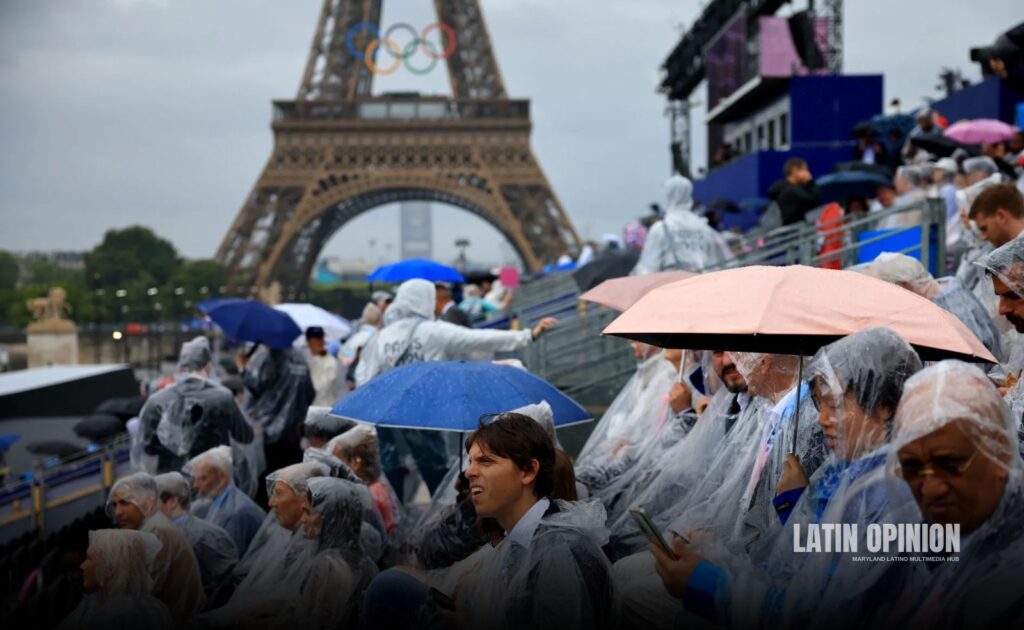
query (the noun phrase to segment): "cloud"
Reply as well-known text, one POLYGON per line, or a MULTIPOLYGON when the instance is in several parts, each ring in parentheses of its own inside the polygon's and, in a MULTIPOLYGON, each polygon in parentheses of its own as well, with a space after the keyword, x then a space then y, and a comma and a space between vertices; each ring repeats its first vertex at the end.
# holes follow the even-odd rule
MULTIPOLYGON (((322 0, 93 0, 9 1, 0 4, 0 206, 0 249, 90 249, 108 228, 141 223, 170 238, 185 255, 200 257, 213 253, 271 153, 270 100, 295 95, 322 0)), ((659 67, 680 37, 678 25, 693 23, 698 3, 673 0, 481 0, 501 70, 511 96, 532 99, 533 148, 568 212, 585 238, 616 231, 660 197, 662 181, 669 175, 669 131, 664 99, 655 91, 659 67)), ((1016 1, 994 0, 980 10, 976 4, 952 0, 860 0, 846 3, 846 68, 855 73, 885 72, 887 97, 898 95, 909 105, 930 94, 941 66, 968 68, 967 49, 992 41, 1020 13, 1016 1)), ((396 232, 385 211, 339 232, 331 247, 366 255, 366 232, 396 232)), ((385 0, 384 23, 433 21, 431 1, 385 0)), ((403 72, 377 83, 378 90, 448 91, 441 68, 416 82, 403 72)), ((462 221, 473 242, 496 243, 499 239, 488 226, 462 221)))

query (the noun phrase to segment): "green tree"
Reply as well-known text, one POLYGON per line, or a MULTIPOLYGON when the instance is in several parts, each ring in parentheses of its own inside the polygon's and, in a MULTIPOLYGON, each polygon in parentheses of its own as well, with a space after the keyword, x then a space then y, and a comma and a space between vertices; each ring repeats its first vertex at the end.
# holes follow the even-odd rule
POLYGON ((0 290, 12 290, 16 287, 19 275, 19 268, 15 257, 10 253, 6 251, 0 251, 0 290))
POLYGON ((224 296, 220 290, 228 283, 228 272, 214 260, 202 259, 185 261, 172 276, 160 291, 164 312, 175 317, 185 317, 194 312, 197 303, 206 299, 224 296))
POLYGON ((107 231, 102 242, 85 256, 86 275, 92 288, 121 288, 137 282, 151 286, 163 286, 181 266, 181 261, 173 245, 168 241, 159 237, 148 228, 140 226, 133 226, 124 229, 107 231))
POLYGON ((28 286, 43 287, 47 288, 59 286, 69 290, 74 288, 85 289, 86 285, 84 271, 76 270, 62 269, 47 260, 37 260, 32 263, 29 270, 28 286))

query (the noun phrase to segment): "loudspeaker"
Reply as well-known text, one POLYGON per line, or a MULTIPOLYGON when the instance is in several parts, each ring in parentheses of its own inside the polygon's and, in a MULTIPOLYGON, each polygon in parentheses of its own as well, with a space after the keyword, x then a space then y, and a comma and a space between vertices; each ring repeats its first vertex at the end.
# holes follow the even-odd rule
POLYGON ((818 70, 826 67, 826 61, 817 43, 815 36, 815 23, 809 12, 805 10, 794 14, 787 20, 792 40, 803 65, 810 70, 818 70))

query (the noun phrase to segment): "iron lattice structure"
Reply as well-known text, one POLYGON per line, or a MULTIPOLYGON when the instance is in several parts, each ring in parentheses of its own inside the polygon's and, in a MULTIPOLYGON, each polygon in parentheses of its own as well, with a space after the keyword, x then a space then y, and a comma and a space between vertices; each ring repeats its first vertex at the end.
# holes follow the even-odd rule
POLYGON ((529 100, 513 100, 507 96, 478 0, 434 0, 438 20, 452 27, 456 43, 442 30, 444 50, 455 44, 446 61, 453 98, 415 95, 372 97, 373 73, 365 62, 351 54, 351 48, 364 51, 373 38, 369 29, 357 27, 354 38, 349 30, 363 22, 380 27, 382 0, 324 0, 304 74, 295 101, 274 101, 274 151, 216 253, 216 259, 229 270, 234 287, 251 287, 252 293, 280 282, 284 299, 294 297, 305 288, 319 252, 328 239, 349 220, 382 204, 413 199, 450 203, 482 217, 506 237, 529 269, 535 270, 580 246, 579 238, 530 148, 529 100))

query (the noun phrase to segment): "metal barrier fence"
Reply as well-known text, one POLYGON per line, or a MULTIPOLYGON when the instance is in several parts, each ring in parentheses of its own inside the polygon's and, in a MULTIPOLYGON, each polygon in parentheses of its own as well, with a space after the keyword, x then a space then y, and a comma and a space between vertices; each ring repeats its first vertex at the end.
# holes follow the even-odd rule
POLYGON ((875 249, 887 241, 892 244, 905 243, 908 239, 899 237, 913 234, 912 242, 893 251, 908 254, 917 254, 926 268, 941 272, 946 263, 946 213, 942 200, 930 199, 911 204, 860 215, 851 215, 822 226, 806 223, 784 227, 767 234, 746 239, 741 246, 749 248, 732 259, 708 270, 761 264, 772 265, 804 264, 812 266, 822 266, 838 262, 841 267, 848 267, 861 262, 862 254, 875 249), (834 242, 840 246, 826 253, 821 252, 822 244, 834 242))
POLYGON ((110 488, 119 476, 126 473, 129 460, 129 439, 126 434, 101 445, 91 452, 85 452, 51 467, 39 470, 0 488, 0 542, 4 542, 30 531, 36 531, 42 536, 59 529, 87 511, 103 504, 110 488))

